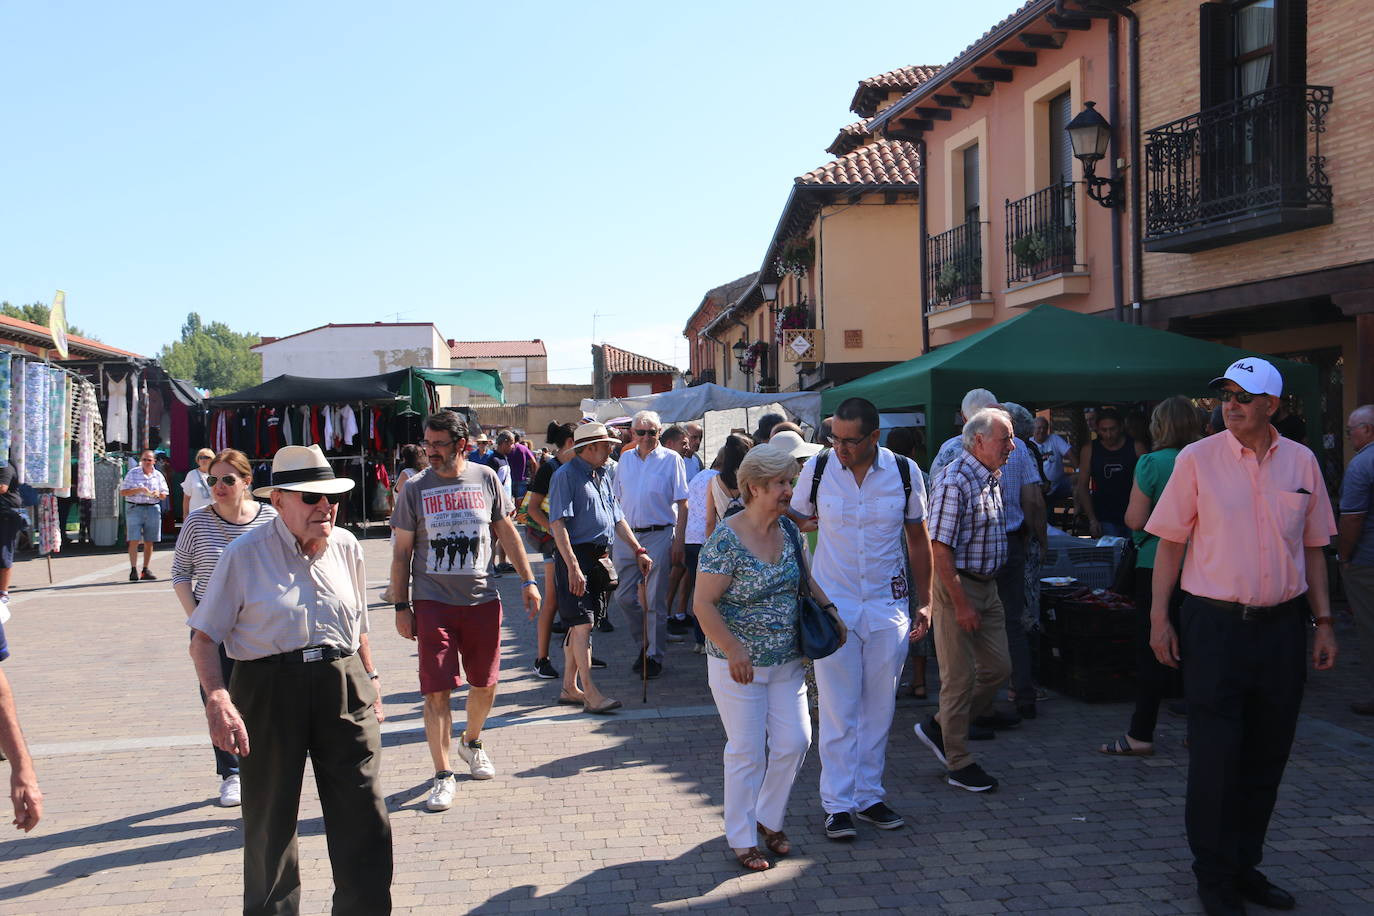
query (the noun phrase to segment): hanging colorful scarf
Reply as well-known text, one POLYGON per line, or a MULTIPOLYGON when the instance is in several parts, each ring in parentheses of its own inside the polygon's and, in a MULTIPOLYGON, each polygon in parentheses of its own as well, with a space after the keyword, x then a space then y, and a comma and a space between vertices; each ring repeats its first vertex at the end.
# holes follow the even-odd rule
POLYGON ((95 428, 100 416, 94 387, 88 382, 82 382, 78 399, 77 460, 76 491, 77 497, 82 500, 95 499, 94 478, 95 444, 100 441, 95 428))
POLYGON ((7 461, 10 449, 10 436, 11 386, 10 370, 11 358, 8 353, 0 353, 0 462, 7 461))
POLYGON ((39 539, 39 549, 42 554, 59 553, 62 544, 62 540, 58 517, 58 505, 56 496, 50 492, 40 494, 38 503, 39 539))

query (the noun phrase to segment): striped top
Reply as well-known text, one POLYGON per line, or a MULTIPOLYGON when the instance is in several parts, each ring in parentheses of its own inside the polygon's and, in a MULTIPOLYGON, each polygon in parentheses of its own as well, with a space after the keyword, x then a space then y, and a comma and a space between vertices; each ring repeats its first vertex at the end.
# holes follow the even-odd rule
POLYGON ((172 584, 192 583, 194 597, 198 603, 201 599, 223 551, 234 539, 276 518, 278 514, 270 505, 259 504, 257 515, 246 524, 236 524, 226 521, 215 512, 213 505, 190 513, 183 524, 176 544, 172 568, 172 584))

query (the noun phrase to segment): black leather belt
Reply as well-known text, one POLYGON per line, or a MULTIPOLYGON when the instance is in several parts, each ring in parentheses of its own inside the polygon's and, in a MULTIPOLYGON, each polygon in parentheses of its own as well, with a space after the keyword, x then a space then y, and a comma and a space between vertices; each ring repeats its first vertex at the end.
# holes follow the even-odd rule
POLYGON ((355 652, 332 646, 311 647, 252 660, 256 662, 286 664, 295 664, 322 661, 333 661, 352 656, 355 652))
POLYGON ((977 573, 957 568, 956 572, 960 575, 965 576, 975 581, 983 583, 990 583, 996 581, 996 576, 977 573))
POLYGON ((1213 606, 1232 613, 1238 615, 1242 621, 1260 621, 1272 619, 1295 609, 1301 605, 1303 600, 1301 596, 1275 606, 1260 606, 1248 605, 1237 602, 1223 601, 1203 596, 1195 596, 1213 606))
POLYGON ((643 527, 638 527, 632 528, 633 533, 643 533, 660 531, 672 528, 672 525, 666 524, 662 524, 660 525, 654 525, 643 527))

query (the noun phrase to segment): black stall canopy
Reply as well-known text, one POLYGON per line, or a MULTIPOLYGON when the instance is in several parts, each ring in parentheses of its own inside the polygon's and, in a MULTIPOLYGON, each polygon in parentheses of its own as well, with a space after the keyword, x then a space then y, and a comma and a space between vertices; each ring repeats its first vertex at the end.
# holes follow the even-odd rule
POLYGON ((205 403, 210 407, 345 403, 397 403, 403 410, 423 415, 428 411, 427 387, 438 386, 465 387, 488 395, 504 404, 504 386, 497 370, 449 370, 413 367, 378 375, 343 378, 318 378, 283 374, 259 385, 226 395, 207 399, 205 403))

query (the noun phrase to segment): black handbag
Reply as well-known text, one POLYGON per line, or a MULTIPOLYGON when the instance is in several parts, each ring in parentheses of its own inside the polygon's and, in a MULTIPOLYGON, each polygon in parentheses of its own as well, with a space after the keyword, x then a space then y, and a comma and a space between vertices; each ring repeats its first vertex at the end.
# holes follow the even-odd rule
POLYGON ((838 621, 819 604, 811 594, 810 579, 806 557, 799 533, 795 527, 779 520, 793 545, 800 572, 797 606, 798 618, 798 647, 803 656, 814 661, 829 656, 838 650, 844 641, 838 621))

